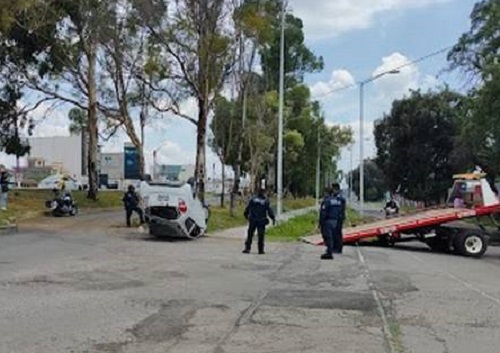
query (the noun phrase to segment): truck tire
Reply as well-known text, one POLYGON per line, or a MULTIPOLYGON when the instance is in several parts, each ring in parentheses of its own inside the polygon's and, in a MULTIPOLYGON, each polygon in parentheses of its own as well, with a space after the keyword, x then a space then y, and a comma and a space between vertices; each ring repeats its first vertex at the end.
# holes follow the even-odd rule
POLYGON ((488 245, 488 241, 486 236, 482 232, 475 230, 465 230, 456 235, 454 242, 454 247, 458 253, 464 256, 478 258, 482 256, 486 252, 488 245))

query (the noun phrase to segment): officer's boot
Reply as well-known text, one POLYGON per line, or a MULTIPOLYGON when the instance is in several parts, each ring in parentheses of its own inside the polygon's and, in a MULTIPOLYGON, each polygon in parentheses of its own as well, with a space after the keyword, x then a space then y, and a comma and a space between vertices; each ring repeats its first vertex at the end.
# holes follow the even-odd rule
POLYGON ((264 249, 264 245, 263 236, 259 236, 258 249, 258 253, 261 255, 265 254, 264 249))
POLYGON ((250 244, 247 242, 249 241, 245 242, 245 247, 243 251, 242 252, 242 253, 247 254, 249 254, 251 250, 251 244, 250 244))

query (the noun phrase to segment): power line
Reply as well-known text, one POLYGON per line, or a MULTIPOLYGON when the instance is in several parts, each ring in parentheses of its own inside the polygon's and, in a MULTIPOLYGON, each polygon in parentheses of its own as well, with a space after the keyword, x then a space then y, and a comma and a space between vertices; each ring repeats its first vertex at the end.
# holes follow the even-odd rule
MULTIPOLYGON (((400 70, 406 67, 417 64, 428 59, 441 54, 453 48, 453 46, 449 46, 439 50, 426 55, 401 65, 385 71, 379 74, 384 75, 391 72, 391 71, 395 71, 400 70)), ((362 80, 351 84, 345 85, 341 87, 328 91, 318 96, 312 97, 315 99, 320 99, 326 96, 355 87, 366 81, 362 80)))

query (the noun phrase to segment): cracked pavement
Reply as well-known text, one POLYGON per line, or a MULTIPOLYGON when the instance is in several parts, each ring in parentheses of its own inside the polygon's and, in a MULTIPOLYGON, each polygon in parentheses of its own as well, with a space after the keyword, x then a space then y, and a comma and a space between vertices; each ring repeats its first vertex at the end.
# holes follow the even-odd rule
POLYGON ((402 245, 396 248, 346 247, 344 255, 337 256, 334 261, 319 261, 322 249, 299 243, 268 243, 265 256, 241 254, 242 244, 240 239, 209 237, 195 241, 156 241, 137 231, 119 227, 123 214, 107 213, 81 216, 76 219, 48 219, 21 227, 19 234, 0 238, 0 353, 32 352, 115 353, 145 352, 194 353, 352 352, 375 353, 403 352, 422 353, 494 352, 500 343, 500 280, 500 249, 491 247, 483 259, 477 260, 450 255, 434 254, 421 245, 402 245))

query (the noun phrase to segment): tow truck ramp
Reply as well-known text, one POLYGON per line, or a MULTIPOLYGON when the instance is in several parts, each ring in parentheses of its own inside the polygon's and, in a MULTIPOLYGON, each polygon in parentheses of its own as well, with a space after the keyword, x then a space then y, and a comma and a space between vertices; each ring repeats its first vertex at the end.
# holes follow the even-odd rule
MULTIPOLYGON (((376 238, 391 245, 399 241, 408 240, 408 236, 426 243, 435 251, 451 251, 465 256, 478 257, 482 256, 487 250, 489 239, 484 227, 463 223, 456 221, 477 217, 490 216, 500 212, 500 202, 484 178, 484 174, 473 173, 456 176, 453 190, 448 201, 448 205, 456 205, 451 207, 421 211, 411 215, 399 216, 353 227, 343 229, 343 239, 345 244, 352 244, 362 240, 376 238)), ((304 242, 315 245, 323 245, 323 238, 319 235, 302 238, 304 242)))

